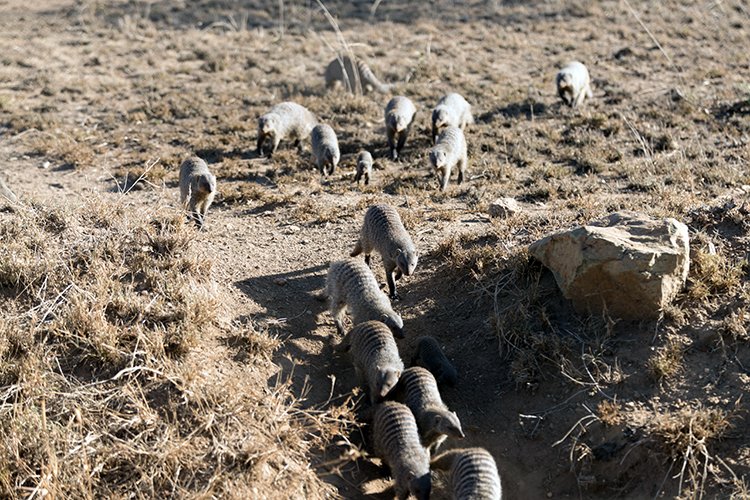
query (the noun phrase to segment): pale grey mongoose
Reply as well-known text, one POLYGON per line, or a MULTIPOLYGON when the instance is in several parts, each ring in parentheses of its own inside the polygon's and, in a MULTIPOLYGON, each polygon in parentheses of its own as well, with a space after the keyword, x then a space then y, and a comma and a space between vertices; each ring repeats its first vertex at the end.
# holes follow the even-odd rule
POLYGON ((330 62, 325 71, 326 88, 333 88, 339 85, 343 85, 348 92, 357 93, 366 93, 372 90, 383 93, 387 92, 391 89, 392 85, 382 83, 374 74, 366 63, 360 59, 355 58, 354 63, 349 55, 341 55, 330 62))
POLYGON ((385 124, 389 151, 392 159, 396 161, 404 146, 416 112, 416 108, 412 101, 406 97, 402 96, 396 96, 389 101, 385 109, 385 124))
POLYGON ((341 351, 349 348, 356 373, 362 385, 367 388, 371 403, 375 404, 384 400, 397 383, 404 369, 404 365, 399 355, 398 349, 392 333, 386 325, 379 321, 369 321, 356 325, 334 349, 341 351))
POLYGON ((489 452, 482 448, 455 449, 449 450, 434 458, 431 463, 432 469, 449 471, 449 480, 454 499, 469 500, 502 500, 502 494, 501 481, 495 460, 489 452))
POLYGON ((268 138, 271 142, 271 149, 269 153, 269 158, 276 151, 280 141, 289 138, 295 140, 295 145, 299 146, 303 140, 307 139, 317 122, 316 116, 306 108, 293 102, 283 102, 272 107, 269 111, 258 118, 257 154, 261 156, 264 143, 268 138))
POLYGON ((208 209, 213 201, 216 191, 216 179, 214 175, 210 173, 206 162, 202 159, 198 157, 189 157, 181 163, 179 179, 180 185, 181 202, 188 211, 199 227, 203 226, 208 209))
POLYGON ((381 321, 389 327, 395 336, 403 339, 403 321, 400 315, 393 310, 389 298, 380 288, 376 278, 369 266, 361 259, 351 258, 334 262, 330 265, 326 280, 325 296, 329 299, 330 310, 335 322, 339 334, 343 335, 345 331, 343 323, 344 311, 349 310, 354 325, 371 320, 381 321))
POLYGON ((364 185, 368 185, 372 174, 373 160, 372 155, 368 151, 364 150, 359 153, 357 160, 355 182, 359 183, 364 178, 364 185))
POLYGON ((444 127, 450 125, 458 127, 463 130, 467 125, 473 123, 473 119, 470 104, 466 101, 464 97, 457 93, 449 93, 439 100, 432 113, 432 137, 433 143, 437 140, 438 134, 444 127))
POLYGON ((396 209, 386 204, 371 206, 366 212, 359 239, 350 255, 352 258, 364 252, 366 264, 370 265, 370 255, 374 249, 381 255, 385 269, 390 298, 394 299, 398 298, 395 281, 403 275, 410 276, 416 268, 418 257, 414 243, 406 230, 396 209))
POLYGON ((467 147, 463 132, 460 128, 453 126, 446 126, 439 135, 436 143, 431 150, 429 154, 429 159, 431 164, 438 176, 441 191, 446 191, 452 168, 457 165, 459 170, 458 175, 458 184, 462 184, 468 164, 467 147))
POLYGON ((376 408, 373 420, 373 439, 375 452, 389 468, 394 479, 394 487, 396 495, 399 500, 406 500, 410 494, 421 500, 429 499, 431 487, 431 479, 429 465, 429 455, 420 442, 417 425, 411 410, 402 404, 387 400, 376 408))
POLYGON ((589 73, 585 65, 577 61, 572 61, 565 65, 558 73, 556 77, 556 83, 558 95, 562 99, 564 103, 572 107, 576 107, 582 104, 586 98, 592 98, 593 94, 590 85, 590 78, 589 73))
POLYGON ((329 125, 323 124, 318 124, 312 129, 311 136, 312 149, 316 164, 321 174, 325 176, 333 173, 340 159, 340 154, 338 142, 335 132, 329 125))
POLYGON ((417 349, 411 361, 411 366, 420 366, 429 370, 433 375, 439 384, 446 384, 452 386, 456 384, 458 378, 458 374, 455 368, 448 359, 443 352, 435 338, 431 336, 422 336, 417 339, 417 349))
POLYGON ((410 367, 402 372, 398 385, 398 389, 394 393, 396 400, 403 403, 411 409, 419 427, 421 442, 431 453, 435 453, 438 448, 448 436, 456 438, 463 438, 464 436, 459 418, 455 412, 451 412, 442 400, 434 377, 427 369, 420 367, 410 367))

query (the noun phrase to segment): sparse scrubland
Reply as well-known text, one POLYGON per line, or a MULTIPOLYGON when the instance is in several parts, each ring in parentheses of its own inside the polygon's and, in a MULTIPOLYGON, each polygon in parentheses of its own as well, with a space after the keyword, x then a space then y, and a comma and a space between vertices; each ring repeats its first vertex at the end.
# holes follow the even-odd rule
MULTIPOLYGON (((435 335, 460 374, 456 385, 440 394, 461 419, 466 438, 446 446, 483 446, 495 456, 508 498, 747 498, 750 490, 750 336, 750 217, 748 158, 750 95, 746 50, 750 43, 750 18, 744 2, 546 1, 325 2, 328 18, 317 3, 221 0, 143 2, 50 0, 29 5, 13 0, 0 5, 0 171, 21 202, 0 201, 0 497, 118 497, 355 498, 367 492, 387 497, 388 480, 374 463, 354 411, 361 398, 350 362, 330 350, 338 335, 327 309, 312 297, 322 287, 327 265, 351 252, 367 207, 378 202, 396 206, 420 253, 418 271, 398 283, 406 340, 400 341, 401 357, 409 361, 419 335, 435 335), (682 220, 690 230, 692 263, 686 287, 655 322, 622 321, 607 315, 576 315, 545 268, 528 255, 528 244, 557 229, 572 227, 621 209, 682 220), (323 180, 314 169, 309 143, 302 152, 284 143, 270 160, 255 155, 256 118, 283 100, 299 102, 336 130, 342 157, 335 174, 323 180), (476 122, 465 129, 469 160, 467 180, 441 193, 428 161, 431 109, 442 95, 457 90, 471 103, 476 122), (218 193, 201 231, 185 220, 178 197, 178 166, 190 153, 203 157, 217 178, 218 193), (344 43, 367 63, 383 82, 395 84, 393 94, 326 92, 323 71, 344 43), (391 95, 407 95, 419 109, 399 163, 389 161, 382 111, 391 95), (553 90, 556 70, 573 58, 587 63, 595 96, 575 111, 562 105, 553 90), (376 164, 368 187, 352 182, 359 150, 371 151, 376 164), (522 212, 505 219, 488 217, 488 205, 501 195, 518 199, 522 212)), ((437 476, 433 498, 445 498, 444 476, 437 476)), ((372 269, 386 281, 377 256, 372 269)))

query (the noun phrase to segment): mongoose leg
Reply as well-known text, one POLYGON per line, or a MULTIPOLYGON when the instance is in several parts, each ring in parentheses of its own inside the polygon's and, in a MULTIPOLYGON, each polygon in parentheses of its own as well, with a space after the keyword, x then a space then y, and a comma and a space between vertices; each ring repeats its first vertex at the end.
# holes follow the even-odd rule
POLYGON ((388 130, 388 145, 392 161, 393 160, 397 160, 398 156, 396 145, 394 141, 394 133, 392 130, 388 130))
POLYGON ((365 174, 364 179, 364 185, 367 186, 369 185, 370 176, 367 174, 365 174))
POLYGON ((265 140, 265 136, 261 134, 260 134, 257 141, 257 145, 256 152, 258 156, 262 156, 262 147, 265 140))
POLYGON ((387 282, 389 290, 389 297, 393 300, 397 300, 400 298, 397 293, 396 286, 393 275, 393 269, 389 269, 386 266, 386 274, 387 282))
POLYGON ((402 273, 401 269, 396 269, 395 272, 395 280, 397 281, 401 279, 403 273, 402 273))
POLYGON ((433 124, 431 131, 432 129, 432 133, 433 145, 437 142, 438 132, 437 134, 437 129, 433 124))
POLYGON ((280 142, 280 138, 278 137, 274 137, 273 142, 272 148, 268 156, 270 158, 272 157, 273 153, 275 153, 277 149, 280 142))
POLYGON ((442 172, 442 177, 440 181, 440 191, 446 191, 448 185, 449 179, 449 172, 447 171, 442 172))
POLYGON ((370 263, 371 261, 371 256, 370 254, 366 254, 364 259, 366 264, 369 266, 367 267, 371 267, 370 263))
POLYGON ((464 156, 459 162, 459 169, 457 183, 460 184, 463 182, 466 169, 467 165, 467 160, 464 156))
POLYGON ((329 175, 332 175, 334 173, 335 169, 335 165, 331 160, 330 164, 330 168, 329 175))
POLYGON ((400 155, 400 153, 404 146, 407 138, 407 131, 403 131, 400 135, 398 140, 397 147, 397 151, 400 155))

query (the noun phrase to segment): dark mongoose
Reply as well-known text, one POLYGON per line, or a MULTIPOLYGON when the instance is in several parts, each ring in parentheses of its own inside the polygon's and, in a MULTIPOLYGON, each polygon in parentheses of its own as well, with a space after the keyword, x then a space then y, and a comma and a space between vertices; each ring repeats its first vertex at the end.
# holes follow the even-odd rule
POLYGON ((409 408, 402 404, 390 401, 386 401, 377 407, 373 421, 373 438, 375 452, 390 469, 394 480, 394 487, 398 500, 406 500, 410 494, 415 496, 418 500, 429 499, 431 488, 431 479, 429 465, 429 454, 420 443, 417 425, 413 415, 409 408))
POLYGON ((593 94, 590 85, 590 78, 589 73, 585 65, 577 61, 572 61, 560 70, 556 77, 556 84, 558 94, 565 104, 572 107, 576 107, 582 104, 586 98, 592 98, 593 94))
POLYGON ((390 298, 394 299, 398 298, 395 281, 403 275, 409 276, 413 274, 417 264, 418 258, 413 241, 406 230, 396 209, 388 205, 383 204, 371 206, 366 212, 359 239, 350 255, 352 258, 364 252, 366 264, 370 265, 370 255, 374 249, 381 255, 385 269, 390 298))
POLYGON ((323 124, 318 124, 312 129, 311 136, 312 149, 316 164, 322 176, 333 174, 337 166, 340 159, 340 154, 338 142, 335 132, 329 125, 323 124))
POLYGON ((389 101, 385 109, 385 122, 388 145, 391 157, 395 161, 400 153, 404 146, 416 113, 416 108, 412 101, 406 97, 402 96, 396 96, 389 101))
POLYGON ((429 370, 433 375, 439 384, 446 384, 452 386, 456 384, 458 377, 457 371, 445 355, 434 337, 428 336, 422 336, 417 339, 417 349, 411 361, 411 366, 420 366, 429 370))
POLYGON ((386 325, 379 321, 368 321, 355 326, 335 349, 341 351, 349 347, 356 373, 360 381, 368 390, 371 403, 375 404, 384 400, 398 382, 401 374, 404 370, 404 365, 399 355, 398 349, 392 333, 386 325))
POLYGON ((372 174, 373 162, 372 155, 367 151, 364 150, 359 153, 357 160, 355 181, 359 184, 360 180, 364 179, 364 184, 369 186, 370 179, 372 174))
POLYGON ((292 102, 284 102, 272 107, 270 111, 258 117, 258 125, 257 154, 262 156, 262 148, 265 141, 269 139, 272 145, 268 156, 270 158, 277 148, 281 140, 289 138, 294 138, 296 147, 300 145, 300 141, 306 140, 317 123, 316 117, 303 106, 292 102))
POLYGON ((214 175, 209 172, 207 164, 203 159, 196 157, 190 157, 181 164, 179 177, 180 185, 181 202, 188 211, 199 227, 203 226, 207 212, 214 198, 216 191, 216 179, 214 175))
POLYGON ((450 484, 454 499, 467 500, 502 500, 501 482, 496 463, 491 454, 484 449, 478 448, 454 449, 444 452, 432 460, 431 465, 432 469, 449 471, 450 484))
POLYGON ((468 163, 467 148, 463 132, 460 128, 453 126, 447 126, 439 135, 436 144, 431 150, 429 154, 430 163, 438 175, 440 190, 444 192, 447 188, 452 168, 458 164, 458 184, 462 183, 465 175, 468 163))
POLYGON ((473 119, 471 111, 471 107, 464 97, 457 93, 449 93, 440 99, 437 104, 432 113, 432 137, 433 143, 437 141, 438 134, 443 128, 450 125, 464 129, 467 124, 473 123, 473 119))
POLYGON ((403 321, 400 315, 394 311, 387 296, 380 288, 373 272, 363 260, 351 258, 334 262, 330 265, 326 280, 325 296, 329 299, 330 310, 335 322, 339 334, 344 335, 343 316, 346 310, 350 312, 354 325, 372 320, 380 321, 387 325, 396 337, 403 338, 403 321))
POLYGON ((355 59, 353 64, 352 58, 348 55, 343 55, 332 60, 326 68, 325 75, 326 87, 330 89, 340 85, 344 86, 348 92, 357 93, 366 93, 373 90, 382 93, 386 93, 390 91, 392 85, 382 83, 374 74, 366 63, 359 59, 355 59))
POLYGON ((447 437, 463 438, 464 436, 459 419, 455 412, 451 412, 441 399, 436 380, 429 371, 421 367, 411 367, 402 372, 396 393, 396 400, 403 403, 410 408, 414 415, 418 425, 422 444, 433 454, 447 437))

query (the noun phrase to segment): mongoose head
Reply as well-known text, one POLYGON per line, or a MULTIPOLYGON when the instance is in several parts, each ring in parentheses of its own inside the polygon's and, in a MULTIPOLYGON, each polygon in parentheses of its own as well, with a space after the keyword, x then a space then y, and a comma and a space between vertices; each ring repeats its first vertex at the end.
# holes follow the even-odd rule
POLYGON ((432 430, 436 432, 457 438, 464 438, 465 436, 462 430, 460 422, 455 412, 441 412, 434 415, 432 430))
POLYGON ((394 336, 401 339, 405 338, 403 331, 403 321, 400 315, 393 313, 392 315, 384 314, 381 319, 384 324, 389 327, 394 336))
POLYGON ((201 175, 196 178, 196 191, 204 194, 208 194, 212 193, 216 191, 216 178, 213 174, 209 173, 201 175))
POLYGON ((388 116, 387 123, 389 127, 397 132, 401 132, 407 129, 409 122, 408 118, 401 114, 394 113, 390 113, 388 116))
POLYGON ((574 99, 573 76, 569 73, 559 73, 557 79, 557 86, 558 94, 565 104, 572 106, 574 99))
POLYGON ((376 393, 378 401, 382 401, 394 388, 398 382, 401 374, 401 370, 395 370, 391 368, 386 368, 384 369, 379 366, 377 368, 378 372, 377 389, 376 393))
POLYGON ((431 477, 429 472, 420 476, 418 476, 412 472, 410 472, 408 477, 409 481, 409 491, 413 496, 419 500, 427 500, 430 498, 431 488, 431 477))
POLYGON ((403 251, 400 249, 398 249, 396 259, 396 263, 398 268, 404 275, 409 276, 413 274, 415 270, 417 263, 418 257, 415 251, 411 250, 403 251))
POLYGON ((258 120, 258 127, 260 132, 264 135, 269 135, 275 132, 278 128, 278 121, 279 117, 275 114, 267 114, 262 116, 258 120))
POLYGON ((448 110, 444 106, 440 106, 433 109, 432 120, 433 126, 436 131, 448 124, 448 110))

